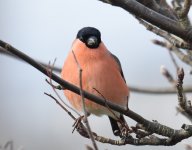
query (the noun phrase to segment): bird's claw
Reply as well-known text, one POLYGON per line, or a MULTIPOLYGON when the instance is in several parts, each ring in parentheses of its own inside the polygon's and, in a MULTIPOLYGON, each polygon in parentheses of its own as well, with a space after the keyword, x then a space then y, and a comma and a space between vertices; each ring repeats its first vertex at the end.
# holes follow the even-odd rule
POLYGON ((120 135, 119 135, 121 139, 124 139, 130 136, 130 133, 132 133, 132 129, 129 128, 128 125, 123 125, 125 126, 122 126, 120 133, 120 135))

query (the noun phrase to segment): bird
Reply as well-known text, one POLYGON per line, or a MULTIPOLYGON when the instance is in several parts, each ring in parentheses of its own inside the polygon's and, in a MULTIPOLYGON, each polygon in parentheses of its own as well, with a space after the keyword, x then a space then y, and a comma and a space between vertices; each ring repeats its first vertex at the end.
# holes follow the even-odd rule
MULTIPOLYGON (((82 89, 90 93, 103 98, 110 101, 115 104, 128 108, 129 93, 129 89, 126 83, 120 62, 118 58, 108 50, 104 43, 101 39, 101 33, 97 28, 93 27, 84 27, 79 30, 75 39, 73 42, 70 50, 62 68, 61 74, 61 78, 66 81, 70 83, 79 87, 79 71, 77 61, 82 70, 82 89), (75 60, 74 55, 75 55, 77 62, 75 60)), ((97 116, 107 115, 109 119, 112 129, 114 136, 120 136, 122 132, 123 126, 127 124, 122 114, 118 112, 111 110, 108 108, 100 105, 93 102, 88 99, 85 99, 85 107, 88 114, 93 114, 97 116)), ((77 111, 82 112, 82 105, 81 98, 78 94, 74 93, 69 90, 65 89, 64 94, 70 103, 77 111)))

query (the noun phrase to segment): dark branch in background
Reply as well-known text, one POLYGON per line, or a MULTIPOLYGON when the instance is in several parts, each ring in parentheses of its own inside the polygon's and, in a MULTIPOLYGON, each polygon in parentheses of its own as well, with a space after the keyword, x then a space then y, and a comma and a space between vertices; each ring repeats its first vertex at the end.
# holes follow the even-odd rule
MULTIPOLYGON (((26 62, 17 56, 5 50, 4 48, 0 47, 0 54, 7 55, 8 56, 19 60, 24 62, 26 62)), ((53 69, 53 71, 60 73, 61 72, 61 68, 57 67, 54 66, 53 69)), ((46 68, 50 67, 48 65, 48 63, 45 63, 38 61, 37 62, 43 66, 45 66, 46 68)))
POLYGON ((110 4, 114 6, 117 6, 122 8, 134 15, 164 30, 179 37, 188 42, 192 42, 192 31, 191 27, 186 28, 182 28, 180 23, 163 15, 156 12, 151 9, 150 9, 138 2, 134 0, 99 0, 101 1, 110 4))
MULTIPOLYGON (((158 88, 142 87, 138 87, 129 85, 129 90, 132 92, 140 93, 145 94, 173 94, 177 93, 176 89, 172 88, 173 87, 169 88, 158 88)), ((13 54, 12 54, 4 49, 5 48, 0 47, 0 54, 4 54, 5 55, 10 56, 17 59, 22 61, 22 59, 18 57, 13 54)), ((191 93, 192 91, 192 86, 186 86, 182 89, 186 92, 184 93, 191 93)), ((55 65, 52 69, 54 72, 59 73, 61 72, 61 68, 59 67, 55 67, 55 65)), ((47 68, 49 67, 48 64, 36 61, 40 64, 47 68)), ((185 58, 183 55, 180 57, 185 58)), ((185 59, 184 60, 185 62, 185 59)), ((188 63, 188 60, 187 61, 188 63)))
POLYGON ((4 148, 5 150, 9 148, 10 150, 14 150, 14 143, 11 139, 10 141, 7 141, 4 146, 4 148))
MULTIPOLYGON (((145 88, 129 86, 130 91, 139 93, 148 94, 173 94, 177 93, 176 89, 174 88, 146 88, 145 86, 145 88)), ((183 90, 186 92, 184 93, 191 93, 192 91, 192 87, 190 86, 185 86, 183 90)))
MULTIPOLYGON (((127 110, 127 109, 123 107, 110 102, 110 101, 104 99, 91 94, 85 91, 82 91, 85 97, 86 98, 94 102, 103 106, 107 106, 114 110, 123 114, 129 117, 134 120, 140 124, 142 124, 145 130, 149 132, 158 134, 167 137, 167 138, 163 144, 163 142, 160 144, 165 145, 173 145, 183 140, 192 136, 192 126, 184 124, 180 130, 176 130, 171 128, 164 125, 162 125, 157 122, 152 122, 147 120, 141 116, 131 110, 127 110)), ((19 57, 37 69, 44 74, 49 77, 50 73, 53 80, 65 88, 79 95, 80 94, 80 90, 78 87, 71 84, 63 80, 53 73, 51 72, 48 73, 46 68, 25 54, 16 49, 7 43, 4 42, 0 40, 0 46, 2 47, 11 53, 19 57)), ((124 138, 125 142, 129 142, 130 140, 128 136, 126 140, 124 138)))

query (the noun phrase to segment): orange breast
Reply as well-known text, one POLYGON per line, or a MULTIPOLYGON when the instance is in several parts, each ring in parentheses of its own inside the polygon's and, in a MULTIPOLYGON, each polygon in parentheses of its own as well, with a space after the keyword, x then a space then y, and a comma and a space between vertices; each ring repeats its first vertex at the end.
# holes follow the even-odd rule
MULTIPOLYGON (((106 99, 113 101, 112 102, 125 107, 128 103, 128 99, 129 93, 128 88, 123 79, 120 73, 120 69, 118 65, 102 42, 97 49, 90 49, 85 46, 80 40, 75 40, 73 44, 72 48, 82 69, 82 77, 83 89, 95 95, 101 97, 101 93, 106 99)), ((79 75, 78 68, 73 55, 72 52, 70 52, 64 64, 61 74, 62 78, 67 81, 79 87, 79 75)), ((91 113, 98 115, 104 114, 108 114, 107 109, 93 102, 86 100, 85 102, 87 110, 91 113)), ((81 111, 81 97, 71 91, 65 90, 64 93, 67 98, 74 108, 81 111)))

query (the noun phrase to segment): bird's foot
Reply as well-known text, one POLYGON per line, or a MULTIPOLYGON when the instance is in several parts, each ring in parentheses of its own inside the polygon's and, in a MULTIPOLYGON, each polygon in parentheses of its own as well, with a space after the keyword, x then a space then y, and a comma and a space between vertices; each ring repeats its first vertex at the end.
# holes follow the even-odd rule
POLYGON ((120 138, 124 139, 125 138, 129 137, 130 135, 131 132, 132 134, 132 129, 130 128, 129 127, 127 124, 126 125, 122 125, 120 129, 120 135, 119 133, 120 138))

